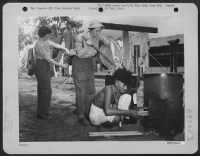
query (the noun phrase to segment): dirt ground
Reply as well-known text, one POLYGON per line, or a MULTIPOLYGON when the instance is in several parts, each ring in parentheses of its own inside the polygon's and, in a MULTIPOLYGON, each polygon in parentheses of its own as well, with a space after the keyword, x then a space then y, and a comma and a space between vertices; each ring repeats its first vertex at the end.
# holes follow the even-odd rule
MULTIPOLYGON (((153 134, 136 136, 126 136, 104 137, 94 137, 88 136, 88 132, 109 131, 142 131, 142 127, 137 124, 127 124, 120 128, 120 127, 109 128, 95 127, 89 124, 86 126, 80 125, 78 121, 77 115, 72 112, 76 109, 75 100, 75 90, 74 85, 72 79, 65 77, 58 77, 52 79, 52 97, 50 109, 50 113, 52 118, 51 120, 40 120, 36 118, 37 98, 37 82, 35 78, 24 77, 19 79, 19 124, 20 142, 26 142, 49 141, 98 141, 113 140, 128 141, 159 140, 163 140, 163 139, 153 134)), ((103 87, 105 83, 103 79, 95 79, 95 84, 97 93, 103 87)))

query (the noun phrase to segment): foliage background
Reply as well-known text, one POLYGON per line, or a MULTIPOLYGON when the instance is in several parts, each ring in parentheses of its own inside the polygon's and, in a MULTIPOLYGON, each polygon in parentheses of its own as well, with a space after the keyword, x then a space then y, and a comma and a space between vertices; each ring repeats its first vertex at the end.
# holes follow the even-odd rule
POLYGON ((83 21, 81 20, 74 20, 74 18, 73 17, 65 16, 60 16, 48 17, 44 16, 42 17, 18 17, 18 42, 19 62, 19 76, 20 76, 27 71, 26 66, 28 50, 29 48, 33 47, 34 43, 38 38, 37 32, 38 32, 39 27, 44 25, 52 28, 53 36, 56 38, 58 38, 61 33, 62 33, 64 29, 69 31, 70 30, 78 30, 81 26, 82 28, 83 21))

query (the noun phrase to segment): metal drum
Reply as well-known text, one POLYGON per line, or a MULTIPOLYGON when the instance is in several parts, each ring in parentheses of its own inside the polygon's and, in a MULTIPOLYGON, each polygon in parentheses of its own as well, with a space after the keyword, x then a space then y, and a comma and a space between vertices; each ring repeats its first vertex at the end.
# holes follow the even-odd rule
POLYGON ((183 75, 178 73, 153 73, 149 74, 144 74, 144 106, 149 108, 149 116, 144 118, 143 123, 144 128, 152 128, 158 131, 159 134, 163 136, 174 136, 178 133, 182 132, 184 125, 184 118, 183 97, 183 75))

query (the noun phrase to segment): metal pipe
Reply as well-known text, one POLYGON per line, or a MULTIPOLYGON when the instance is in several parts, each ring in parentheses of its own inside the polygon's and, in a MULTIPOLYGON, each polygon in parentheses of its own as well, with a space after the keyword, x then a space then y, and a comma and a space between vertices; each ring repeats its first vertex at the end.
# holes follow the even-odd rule
POLYGON ((178 39, 169 41, 168 42, 170 45, 170 72, 177 72, 177 47, 180 40, 178 39))

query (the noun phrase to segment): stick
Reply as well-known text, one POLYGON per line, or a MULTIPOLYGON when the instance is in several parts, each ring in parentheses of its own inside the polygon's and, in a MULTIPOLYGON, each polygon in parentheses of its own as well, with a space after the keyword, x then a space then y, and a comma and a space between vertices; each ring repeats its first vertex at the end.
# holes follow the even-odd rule
POLYGON ((65 79, 57 84, 55 87, 57 87, 66 81, 68 78, 65 79))
POLYGON ((117 132, 89 132, 89 136, 130 136, 130 135, 134 136, 143 135, 143 133, 138 131, 119 131, 117 132))
POLYGON ((142 134, 97 134, 95 135, 89 135, 90 137, 97 136, 135 136, 144 135, 142 134))
POLYGON ((106 131, 104 132, 88 132, 91 134, 108 134, 113 133, 111 134, 124 133, 142 133, 138 131, 106 131))
POLYGON ((138 134, 136 133, 126 133, 128 134, 124 133, 118 133, 114 134, 110 133, 111 134, 89 134, 89 136, 125 136, 134 135, 132 136, 140 135, 144 135, 139 133, 138 134))

